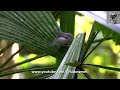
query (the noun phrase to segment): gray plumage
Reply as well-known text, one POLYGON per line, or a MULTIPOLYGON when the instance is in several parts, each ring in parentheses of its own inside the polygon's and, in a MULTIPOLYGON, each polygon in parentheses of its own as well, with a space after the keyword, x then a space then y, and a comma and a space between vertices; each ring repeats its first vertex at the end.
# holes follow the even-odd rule
POLYGON ((65 33, 62 32, 58 33, 58 35, 54 40, 52 44, 55 45, 61 46, 70 45, 70 44, 72 41, 74 37, 73 36, 71 33, 65 33))

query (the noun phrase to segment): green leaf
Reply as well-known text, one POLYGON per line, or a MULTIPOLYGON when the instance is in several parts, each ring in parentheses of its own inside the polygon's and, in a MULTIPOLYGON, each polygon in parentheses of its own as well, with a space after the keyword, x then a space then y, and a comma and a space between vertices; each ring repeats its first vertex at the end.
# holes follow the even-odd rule
POLYGON ((120 68, 111 67, 99 65, 89 64, 82 64, 88 66, 92 66, 105 69, 116 71, 119 71, 120 73, 120 68))
POLYGON ((103 38, 99 39, 94 40, 93 44, 94 43, 97 43, 102 41, 111 40, 113 38, 103 38))
POLYGON ((29 68, 16 70, 5 72, 1 73, 0 76, 0 77, 4 77, 5 76, 14 74, 23 72, 32 71, 41 71, 53 69, 56 67, 54 66, 52 67, 45 67, 33 68, 29 68))
POLYGON ((53 11, 52 13, 55 19, 58 20, 56 19, 60 18, 60 16, 61 12, 59 11, 53 11))
POLYGON ((59 27, 56 22, 56 21, 51 13, 52 12, 46 11, 0 11, 0 38, 4 39, 11 40, 20 44, 30 47, 35 50, 41 53, 44 53, 49 54, 55 56, 56 54, 59 55, 61 55, 60 54, 56 52, 59 48, 58 46, 50 47, 49 46, 52 41, 57 37, 57 33, 61 31, 59 27))
POLYGON ((75 60, 74 62, 70 62, 65 65, 67 65, 75 67, 81 66, 80 65, 78 62, 78 61, 75 60))
POLYGON ((63 11, 61 12, 60 21, 60 27, 63 32, 68 32, 74 35, 74 31, 75 21, 75 11, 63 11))
POLYGON ((55 74, 52 78, 53 79, 73 79, 74 77, 74 73, 70 73, 70 71, 75 71, 75 67, 66 65, 66 63, 73 62, 76 60, 77 62, 79 58, 79 56, 83 47, 84 39, 85 41, 85 35, 87 34, 83 33, 79 33, 74 39, 66 54, 63 59, 55 74))
POLYGON ((29 78, 30 79, 46 79, 54 74, 42 74, 40 75, 39 75, 29 78))
POLYGON ((87 42, 85 46, 83 47, 82 52, 79 58, 79 61, 81 65, 83 63, 85 59, 84 59, 90 47, 94 41, 96 37, 99 32, 99 30, 95 31, 94 28, 95 30, 95 23, 94 23, 92 28, 87 42))
MULTIPOLYGON (((87 73, 83 73, 88 79, 92 79, 92 77, 86 72, 87 73)), ((80 67, 80 71, 86 71, 81 67, 80 67)))
POLYGON ((97 42, 97 46, 96 44, 91 51, 87 54, 86 55, 84 58, 84 61, 96 48, 105 40, 101 40, 98 44, 97 42))
POLYGON ((21 51, 24 47, 21 47, 19 50, 12 55, 1 65, 0 64, 0 68, 2 68, 6 66, 12 59, 15 55, 21 51))
POLYGON ((34 60, 38 58, 40 58, 44 56, 46 56, 46 54, 42 54, 40 55, 39 55, 35 57, 28 59, 25 60, 19 63, 13 64, 15 65, 8 66, 4 68, 2 68, 1 67, 0 72, 3 72, 4 71, 15 67, 26 63, 34 60))
POLYGON ((114 41, 116 45, 120 45, 120 34, 111 30, 112 29, 108 28, 105 26, 97 22, 95 22, 95 30, 99 30, 102 31, 104 37, 106 38, 110 38, 114 41))

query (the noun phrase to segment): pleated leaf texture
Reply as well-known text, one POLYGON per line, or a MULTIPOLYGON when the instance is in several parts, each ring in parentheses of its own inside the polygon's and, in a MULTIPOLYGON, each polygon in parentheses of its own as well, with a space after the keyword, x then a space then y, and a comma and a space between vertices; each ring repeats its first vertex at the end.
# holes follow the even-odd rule
POLYGON ((34 49, 39 51, 40 53, 44 53, 53 55, 56 54, 56 50, 58 50, 59 46, 49 47, 50 43, 57 37, 57 32, 61 32, 61 31, 54 18, 51 13, 52 12, 46 11, 0 11, 0 38, 14 41, 15 42, 19 43, 23 45, 28 46, 34 49))
POLYGON ((66 64, 71 62, 72 63, 76 61, 78 61, 79 57, 83 47, 83 45, 85 38, 85 33, 79 33, 73 41, 67 52, 62 61, 56 72, 53 76, 52 76, 47 79, 73 79, 74 77, 75 72, 74 74, 74 72, 76 67, 67 65, 66 64))

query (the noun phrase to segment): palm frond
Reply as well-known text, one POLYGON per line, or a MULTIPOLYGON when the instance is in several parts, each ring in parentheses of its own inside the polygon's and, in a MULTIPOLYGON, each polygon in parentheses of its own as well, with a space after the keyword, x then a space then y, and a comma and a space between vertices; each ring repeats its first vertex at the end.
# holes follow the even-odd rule
POLYGON ((72 73, 73 70, 74 72, 76 67, 70 66, 65 64, 76 61, 78 61, 79 57, 80 54, 83 47, 83 45, 85 38, 85 33, 80 33, 80 35, 79 33, 73 41, 67 52, 62 61, 55 74, 56 75, 54 75, 51 77, 49 78, 56 79, 73 79, 74 77, 74 73, 72 73))
POLYGON ((0 38, 5 39, 11 40, 13 41, 21 44, 32 48, 40 52, 45 53, 52 55, 54 55, 56 54, 56 50, 58 50, 59 46, 49 47, 50 43, 56 38, 58 32, 62 32, 61 31, 56 22, 54 18, 51 13, 52 12, 46 11, 48 12, 44 11, 0 11, 0 38))

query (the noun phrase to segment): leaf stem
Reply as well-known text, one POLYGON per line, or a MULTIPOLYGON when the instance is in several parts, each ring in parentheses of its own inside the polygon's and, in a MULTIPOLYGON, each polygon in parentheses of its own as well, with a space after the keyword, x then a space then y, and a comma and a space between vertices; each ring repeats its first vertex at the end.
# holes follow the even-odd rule
POLYGON ((22 46, 19 50, 9 57, 0 67, 1 68, 2 68, 10 62, 15 55, 21 51, 24 47, 22 46))
POLYGON ((48 55, 46 54, 41 54, 43 55, 39 55, 35 57, 28 59, 24 60, 23 62, 17 63, 13 65, 0 69, 0 72, 3 72, 4 71, 12 68, 23 64, 34 60, 41 57, 46 56, 48 55))
POLYGON ((93 43, 96 43, 104 40, 104 41, 113 39, 110 37, 108 38, 102 38, 94 41, 93 43))
POLYGON ((99 32, 99 29, 96 33, 94 30, 95 23, 94 23, 90 34, 87 42, 83 49, 81 54, 79 58, 79 62, 81 65, 84 61, 84 58, 88 51, 94 40, 99 32))
POLYGON ((102 41, 98 43, 89 53, 85 56, 84 60, 97 48, 102 42, 102 41))
MULTIPOLYGON (((88 79, 92 79, 92 77, 87 73, 83 73, 88 79)), ((86 71, 81 67, 77 67, 77 69, 79 69, 81 71, 86 71)))

